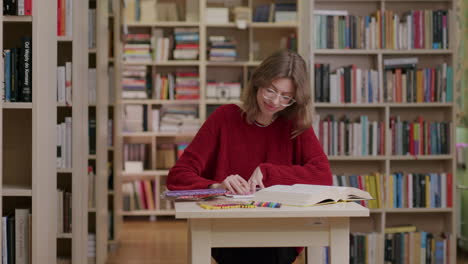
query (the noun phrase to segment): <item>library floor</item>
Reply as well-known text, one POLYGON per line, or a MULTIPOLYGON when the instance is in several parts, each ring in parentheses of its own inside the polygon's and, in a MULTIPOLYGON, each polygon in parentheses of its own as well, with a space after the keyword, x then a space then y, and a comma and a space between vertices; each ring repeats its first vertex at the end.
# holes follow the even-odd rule
MULTIPOLYGON (((123 226, 121 237, 121 241, 118 249, 110 253, 107 264, 183 264, 187 263, 187 257, 186 238, 187 226, 185 221, 175 220, 171 219, 165 220, 159 220, 155 222, 141 221, 126 221, 123 226)), ((459 253, 458 264, 468 264, 468 253, 459 253)), ((305 264, 303 258, 299 258, 294 264, 305 264)))

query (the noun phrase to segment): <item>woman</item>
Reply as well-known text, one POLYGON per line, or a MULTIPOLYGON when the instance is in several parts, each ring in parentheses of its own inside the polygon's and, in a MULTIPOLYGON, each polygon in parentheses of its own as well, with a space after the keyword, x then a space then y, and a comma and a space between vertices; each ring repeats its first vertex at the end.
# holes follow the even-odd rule
MULTIPOLYGON (((256 186, 262 188, 278 184, 289 185, 301 183, 308 184, 331 185, 332 179, 329 163, 311 127, 310 107, 311 99, 306 64, 299 54, 289 51, 280 51, 265 59, 254 72, 248 87, 244 91, 241 106, 233 105, 225 105, 220 107, 208 118, 176 164, 169 172, 167 185, 170 190, 214 188, 224 188, 235 194, 247 194, 255 191, 256 186)), ((250 248, 222 249, 212 249, 212 254, 219 264, 230 263, 293 263, 298 253, 295 248, 250 248)))

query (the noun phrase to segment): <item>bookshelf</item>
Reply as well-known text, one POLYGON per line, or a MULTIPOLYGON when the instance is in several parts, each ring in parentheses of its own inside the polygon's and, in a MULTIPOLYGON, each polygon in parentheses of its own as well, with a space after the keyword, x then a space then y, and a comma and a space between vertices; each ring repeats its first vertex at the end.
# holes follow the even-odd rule
POLYGON ((54 30, 57 41, 57 59, 53 68, 57 70, 57 77, 54 81, 55 94, 57 94, 57 99, 53 98, 55 102, 57 115, 56 124, 65 124, 64 130, 57 128, 55 145, 60 146, 60 156, 56 158, 56 170, 55 199, 58 206, 58 219, 64 223, 57 223, 56 230, 57 243, 56 258, 71 263, 87 263, 88 197, 88 181, 87 177, 88 159, 88 106, 87 102, 88 90, 81 87, 87 87, 88 73, 87 67, 88 63, 88 53, 87 38, 88 21, 81 18, 87 15, 89 5, 88 1, 71 1, 61 8, 63 15, 55 23, 54 30), (57 144, 59 137, 61 144, 57 144))
POLYGON ((93 22, 89 24, 89 33, 90 41, 88 41, 89 65, 90 71, 89 81, 93 83, 90 87, 89 91, 92 95, 88 97, 88 105, 90 113, 89 117, 91 121, 88 123, 91 142, 89 146, 88 166, 92 169, 92 176, 89 177, 90 191, 95 194, 89 196, 88 213, 89 218, 88 237, 88 263, 104 264, 107 258, 109 234, 109 196, 108 191, 109 171, 113 169, 109 165, 112 154, 109 150, 109 119, 110 113, 112 113, 109 88, 111 89, 109 82, 109 56, 110 52, 109 47, 110 39, 109 1, 90 1, 89 20, 93 22))
MULTIPOLYGON (((53 263, 56 258, 56 225, 55 219, 56 211, 55 205, 56 201, 55 152, 55 119, 47 117, 56 115, 55 100, 54 101, 56 77, 55 65, 56 55, 56 45, 55 16, 48 16, 50 8, 56 7, 56 1, 45 1, 43 5, 34 5, 32 12, 33 16, 5 16, 3 7, 0 7, 0 35, 2 39, 0 46, 2 51, 14 48, 23 48, 21 38, 27 36, 31 38, 33 52, 29 54, 32 61, 31 71, 32 75, 31 85, 32 97, 32 103, 22 102, 7 102, 0 100, 1 147, 0 162, 1 171, 0 206, 3 217, 12 212, 16 214, 15 209, 28 209, 31 216, 31 221, 27 221, 31 228, 29 235, 33 238, 32 244, 24 249, 33 263, 53 263)), ((0 65, 0 78, 2 82, 11 76, 5 75, 5 63, 0 65)), ((5 96, 5 89, 0 92, 5 96)))
MULTIPOLYGON (((447 187, 447 198, 453 201, 452 207, 442 206, 435 208, 409 208, 405 206, 398 208, 390 204, 392 202, 388 196, 392 192, 393 174, 402 171, 404 180, 409 180, 408 174, 445 173, 452 175, 452 181, 455 181, 455 140, 456 106, 453 100, 446 101, 404 102, 388 102, 384 101, 369 103, 334 103, 317 101, 313 104, 315 114, 323 118, 333 114, 337 120, 346 115, 353 121, 361 115, 368 116, 370 121, 383 122, 385 129, 384 143, 385 151, 384 155, 346 156, 328 156, 334 174, 343 175, 350 179, 352 175, 366 175, 377 172, 380 176, 380 191, 383 208, 372 209, 370 218, 352 219, 351 232, 358 233, 376 233, 375 249, 376 263, 384 263, 386 237, 384 228, 411 224, 421 231, 436 233, 444 232, 450 234, 446 254, 450 255, 450 263, 456 263, 456 223, 455 186, 447 187), (393 153, 391 122, 392 116, 400 116, 402 120, 413 121, 420 115, 428 122, 449 122, 449 153, 437 155, 432 154, 398 155, 393 153)), ((334 49, 320 48, 316 45, 321 38, 316 34, 309 35, 310 43, 311 87, 316 87, 316 74, 313 69, 316 64, 330 64, 330 72, 341 67, 353 64, 360 69, 372 69, 378 71, 378 87, 387 87, 384 78, 386 73, 384 62, 388 59, 418 57, 417 68, 429 68, 444 63, 453 68, 457 57, 457 45, 455 25, 456 1, 420 1, 416 0, 404 1, 381 0, 377 1, 340 0, 328 1, 310 1, 309 13, 319 10, 346 10, 348 15, 361 16, 370 16, 378 10, 393 10, 403 19, 406 10, 449 10, 448 26, 449 42, 447 49, 430 49, 426 48, 396 49, 381 48, 371 49, 334 49)), ((321 21, 311 16, 309 22, 310 28, 317 29, 316 22, 321 21)), ((402 200, 409 198, 402 194, 402 200)), ((317 90, 312 88, 314 95, 317 90)), ((453 94, 453 99, 458 95, 453 94)))
MULTIPOLYGON (((157 167, 160 144, 169 144, 190 142, 196 132, 166 132, 149 130, 141 132, 123 132, 124 122, 121 117, 127 105, 142 105, 150 109, 159 109, 163 107, 169 107, 194 106, 198 112, 197 116, 202 123, 209 114, 211 108, 230 103, 240 103, 239 99, 225 98, 206 98, 206 88, 208 80, 214 80, 219 82, 236 81, 242 87, 246 85, 249 73, 255 68, 266 55, 275 51, 281 47, 277 39, 289 37, 292 33, 296 36, 297 48, 300 53, 305 55, 307 50, 306 39, 307 29, 303 26, 305 1, 297 1, 298 16, 294 22, 252 22, 252 12, 260 5, 271 4, 276 1, 243 0, 239 2, 241 6, 251 11, 245 29, 236 25, 234 18, 230 15, 228 23, 209 23, 205 20, 207 7, 213 7, 209 0, 191 1, 191 14, 182 15, 178 21, 161 21, 156 19, 136 21, 129 18, 123 5, 113 5, 121 7, 119 12, 114 14, 115 32, 120 32, 120 25, 124 32, 147 34, 155 30, 161 30, 164 37, 168 37, 173 30, 181 28, 197 29, 198 33, 198 59, 176 60, 151 60, 143 62, 135 62, 124 60, 124 35, 115 34, 114 42, 115 56, 115 73, 116 93, 117 101, 114 114, 116 122, 115 128, 116 132, 114 158, 116 171, 114 197, 116 216, 116 240, 123 217, 174 215, 174 210, 164 201, 159 200, 160 193, 164 190, 161 186, 165 184, 168 172, 167 168, 157 167), (179 70, 198 72, 199 98, 186 100, 158 99, 154 96, 143 99, 123 98, 121 84, 124 80, 123 72, 127 66, 144 66, 152 73, 168 74, 179 70), (155 184, 154 197, 156 202, 154 210, 138 210, 124 211, 122 186, 129 183, 149 180, 155 184), (209 37, 214 35, 232 36, 236 42, 237 57, 236 61, 211 61, 209 57, 205 52, 209 46, 209 37), (135 173, 125 172, 122 158, 125 153, 124 144, 145 144, 150 161, 146 169, 142 172, 135 173)), ((178 1, 177 6, 183 10, 190 10, 185 5, 190 2, 178 1)), ((161 3, 169 3, 164 1, 154 1, 157 9, 161 3)), ((148 116, 148 128, 154 122, 148 116)), ((134 8, 130 0, 127 8, 134 8)), ((150 110, 147 115, 152 115, 150 110)))

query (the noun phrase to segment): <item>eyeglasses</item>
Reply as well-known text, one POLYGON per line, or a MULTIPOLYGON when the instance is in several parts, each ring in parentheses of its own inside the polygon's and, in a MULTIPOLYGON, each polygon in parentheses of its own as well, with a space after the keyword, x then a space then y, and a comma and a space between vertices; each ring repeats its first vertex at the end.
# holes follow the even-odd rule
POLYGON ((280 94, 273 89, 269 88, 262 88, 263 92, 262 94, 265 99, 273 101, 274 99, 275 101, 278 96, 279 98, 279 102, 281 106, 286 107, 291 105, 295 103, 297 101, 296 100, 289 96, 285 96, 280 94))

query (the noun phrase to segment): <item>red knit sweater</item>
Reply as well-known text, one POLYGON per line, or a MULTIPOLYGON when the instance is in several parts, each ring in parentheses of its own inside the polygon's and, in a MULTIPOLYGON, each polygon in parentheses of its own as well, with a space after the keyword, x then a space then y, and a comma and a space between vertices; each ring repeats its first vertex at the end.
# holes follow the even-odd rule
POLYGON ((183 154, 169 173, 167 183, 168 190, 203 189, 214 183, 220 183, 229 175, 238 174, 248 180, 256 167, 260 166, 263 176, 263 182, 266 187, 279 184, 288 185, 301 183, 308 184, 332 185, 332 177, 328 160, 321 147, 311 127, 293 139, 290 138, 293 127, 293 122, 280 117, 267 127, 259 127, 254 124, 248 124, 243 117, 240 108, 235 105, 226 105, 218 108, 205 122, 191 143, 185 150, 183 154))

